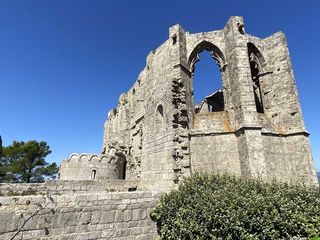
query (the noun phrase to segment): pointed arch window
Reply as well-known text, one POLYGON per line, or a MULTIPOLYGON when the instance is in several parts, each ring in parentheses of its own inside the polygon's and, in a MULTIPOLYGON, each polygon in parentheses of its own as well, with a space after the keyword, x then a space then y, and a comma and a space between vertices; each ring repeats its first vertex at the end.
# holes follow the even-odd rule
POLYGON ((156 111, 156 117, 155 119, 156 123, 156 127, 159 128, 164 124, 164 112, 163 107, 162 105, 158 105, 156 111))
POLYGON ((257 112, 262 113, 264 113, 263 99, 262 95, 260 77, 261 76, 263 72, 262 70, 262 66, 264 63, 263 57, 259 50, 251 43, 248 43, 248 52, 251 75, 252 84, 255 102, 257 112))
MULTIPOLYGON (((218 47, 207 41, 203 41, 195 47, 191 54, 189 58, 189 64, 193 79, 192 93, 194 94, 195 113, 214 112, 224 111, 225 106, 223 93, 224 91, 223 81, 222 81, 225 68, 226 64, 222 53, 218 47), (215 73, 214 69, 209 68, 210 74, 214 72, 214 76, 220 75, 216 79, 212 79, 216 82, 211 82, 204 83, 200 83, 201 80, 207 81, 207 76, 200 76, 199 82, 194 81, 194 76, 196 64, 200 59, 200 54, 202 55, 201 57, 207 60, 209 54, 218 66, 219 72, 215 73), (202 94, 200 102, 197 98, 199 92, 207 94, 204 97, 202 94), (209 88, 211 92, 205 92, 209 88), (197 87, 201 85, 201 88, 197 87)), ((208 70, 208 67, 205 69, 208 70)), ((198 76, 195 77, 198 78, 198 76)))

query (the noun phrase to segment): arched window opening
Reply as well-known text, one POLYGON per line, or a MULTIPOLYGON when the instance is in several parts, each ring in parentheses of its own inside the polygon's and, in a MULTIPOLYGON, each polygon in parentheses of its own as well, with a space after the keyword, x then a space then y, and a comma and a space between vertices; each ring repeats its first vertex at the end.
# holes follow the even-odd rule
POLYGON ((215 112, 224 111, 224 103, 222 75, 224 71, 225 67, 225 63, 223 55, 221 51, 214 45, 208 42, 204 41, 197 46, 190 55, 189 62, 190 69, 192 73, 193 77, 193 95, 195 107, 195 113, 215 112))
POLYGON ((162 105, 158 105, 156 112, 156 127, 161 127, 163 125, 164 121, 164 112, 163 107, 162 105))
POLYGON ((124 179, 123 180, 125 179, 126 171, 126 162, 125 160, 122 166, 122 171, 121 172, 120 179, 124 179))
POLYGON ((125 179, 126 171, 126 162, 125 158, 121 157, 120 157, 116 160, 115 165, 116 163, 116 168, 115 170, 117 174, 118 178, 119 179, 123 179, 123 180, 125 179))
POLYGON ((248 51, 249 61, 253 88, 255 103, 257 112, 262 113, 264 113, 263 101, 261 88, 260 81, 259 77, 262 75, 262 70, 263 58, 261 54, 257 48, 252 44, 248 42, 248 51))
POLYGON ((96 178, 96 170, 92 170, 91 176, 91 180, 95 180, 96 178))

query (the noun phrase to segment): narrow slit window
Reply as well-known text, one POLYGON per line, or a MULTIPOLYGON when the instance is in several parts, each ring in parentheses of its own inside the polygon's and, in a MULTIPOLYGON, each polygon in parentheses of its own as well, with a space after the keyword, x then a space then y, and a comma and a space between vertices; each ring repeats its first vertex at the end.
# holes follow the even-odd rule
POLYGON ((156 125, 157 127, 161 127, 163 125, 164 121, 164 112, 163 107, 164 106, 160 105, 157 107, 156 114, 156 125))
POLYGON ((96 170, 92 170, 91 176, 91 180, 95 180, 96 178, 96 170))
POLYGON ((261 85, 259 77, 261 76, 262 72, 262 64, 263 58, 261 54, 257 48, 252 44, 248 42, 248 52, 249 60, 251 75, 253 90, 255 103, 257 112, 262 113, 264 113, 263 98, 262 96, 261 85))

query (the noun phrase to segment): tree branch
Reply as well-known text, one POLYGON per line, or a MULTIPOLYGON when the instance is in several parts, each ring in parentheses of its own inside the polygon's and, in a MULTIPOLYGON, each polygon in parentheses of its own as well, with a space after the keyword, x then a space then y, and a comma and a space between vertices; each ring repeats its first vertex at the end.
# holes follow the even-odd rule
POLYGON ((49 204, 53 202, 52 198, 47 196, 48 197, 48 201, 42 208, 42 206, 35 212, 31 215, 24 221, 22 225, 13 236, 11 239, 12 240, 21 232, 23 228, 26 224, 26 223, 40 212, 45 209, 46 209, 46 208, 49 204))

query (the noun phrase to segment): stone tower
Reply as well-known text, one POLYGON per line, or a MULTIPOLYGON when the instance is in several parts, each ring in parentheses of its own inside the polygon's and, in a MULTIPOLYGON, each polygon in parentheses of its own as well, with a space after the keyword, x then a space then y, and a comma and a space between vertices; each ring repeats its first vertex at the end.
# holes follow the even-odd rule
POLYGON ((186 31, 179 25, 175 25, 169 29, 169 38, 158 48, 148 55, 146 65, 129 91, 120 96, 117 108, 110 111, 105 126, 103 154, 119 154, 126 159, 125 179, 141 179, 153 187, 171 188, 184 177, 198 171, 208 171, 225 172, 268 180, 276 178, 282 181, 297 181, 315 185, 317 181, 307 133, 304 125, 285 35, 281 31, 263 39, 246 34, 242 17, 231 17, 222 30, 192 34, 186 31), (193 76, 195 69, 195 64, 199 59, 199 54, 203 51, 208 51, 220 70, 223 88, 214 92, 197 105, 194 102, 193 76))

